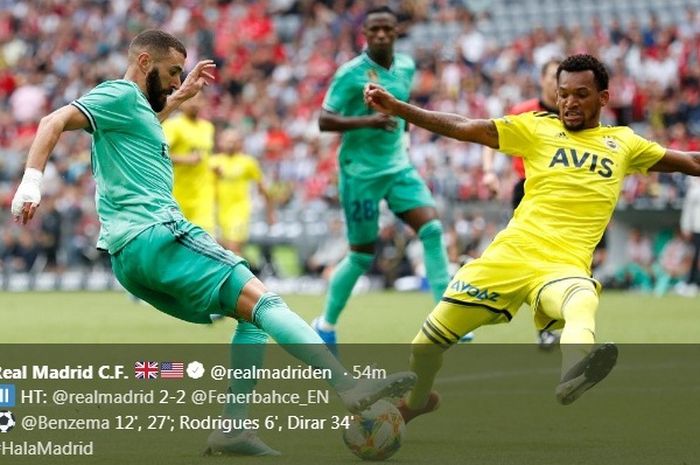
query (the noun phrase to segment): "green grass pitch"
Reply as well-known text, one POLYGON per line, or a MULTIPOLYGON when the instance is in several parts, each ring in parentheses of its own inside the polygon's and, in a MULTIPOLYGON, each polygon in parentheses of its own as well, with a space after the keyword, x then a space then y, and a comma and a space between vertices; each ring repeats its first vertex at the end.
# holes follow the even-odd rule
MULTIPOLYGON (((155 310, 148 305, 134 303, 122 292, 108 293, 0 293, 0 318, 3 328, 3 342, 36 342, 195 343, 225 343, 229 341, 233 324, 230 320, 210 326, 199 326, 181 322, 155 310)), ((606 292, 602 295, 597 317, 597 339, 622 343, 700 343, 700 299, 690 299, 674 296, 659 298, 633 293, 606 292)), ((341 318, 338 336, 341 342, 380 343, 406 343, 411 341, 433 305, 428 294, 383 292, 353 296, 341 318)), ((535 339, 530 309, 523 307, 511 323, 484 327, 478 330, 477 342, 490 343, 530 343, 535 339)), ((322 310, 323 296, 288 295, 285 299, 291 308, 309 321, 322 310)))
MULTIPOLYGON (((700 300, 670 296, 659 298, 631 293, 604 292, 598 314, 598 340, 621 343, 621 359, 610 377, 571 406, 561 407, 554 401, 553 390, 558 379, 559 351, 545 353, 536 349, 530 309, 523 307, 510 324, 479 328, 475 343, 457 346, 448 352, 436 384, 444 399, 439 411, 410 423, 403 447, 388 463, 401 464, 560 465, 698 465, 700 447, 697 437, 700 408, 700 300)), ((221 322, 207 327, 180 322, 143 304, 135 304, 122 293, 1 293, 0 298, 0 320, 3 343, 229 343, 234 322, 221 322)), ((150 432, 134 436, 125 448, 123 436, 97 432, 104 453, 90 458, 52 456, 50 464, 105 465, 128 463, 139 465, 308 464, 361 464, 343 445, 340 431, 322 430, 289 433, 261 432, 261 437, 285 454, 280 458, 201 457, 207 431, 171 433, 150 432)), ((394 343, 384 350, 397 353, 399 362, 390 369, 406 369, 409 349, 406 345, 414 336, 432 305, 427 293, 384 293, 354 295, 342 317, 339 338, 344 343, 394 343)), ((324 297, 289 295, 284 299, 308 321, 320 312, 324 297)), ((48 463, 45 457, 22 458, 11 457, 7 464, 28 465, 48 463)), ((54 431, 55 437, 85 438, 90 433, 54 431)), ((275 413, 274 409, 256 406, 253 415, 275 413)), ((0 441, 30 439, 13 432, 0 441)), ((339 414, 340 406, 336 399, 327 409, 339 414)), ((263 389, 275 387, 262 382, 263 389)), ((18 405, 16 413, 24 412, 18 405)))

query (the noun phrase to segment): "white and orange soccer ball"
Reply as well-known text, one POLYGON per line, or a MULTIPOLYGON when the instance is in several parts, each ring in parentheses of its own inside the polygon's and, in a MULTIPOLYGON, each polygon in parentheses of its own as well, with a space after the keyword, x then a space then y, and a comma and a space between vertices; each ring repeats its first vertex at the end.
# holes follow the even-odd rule
POLYGON ((356 415, 348 428, 344 430, 343 435, 344 442, 353 453, 364 460, 384 460, 392 456, 400 448, 405 430, 405 424, 401 415, 397 408, 388 401, 380 400, 359 415, 356 415))

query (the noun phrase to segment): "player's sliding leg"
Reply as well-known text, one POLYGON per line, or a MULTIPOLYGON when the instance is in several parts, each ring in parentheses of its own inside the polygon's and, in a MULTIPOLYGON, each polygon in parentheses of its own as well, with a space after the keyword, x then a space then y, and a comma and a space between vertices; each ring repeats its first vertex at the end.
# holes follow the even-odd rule
POLYGON ((328 294, 323 315, 313 321, 312 325, 318 334, 328 346, 331 351, 337 355, 337 350, 335 328, 339 317, 347 302, 358 279, 369 270, 374 259, 372 254, 350 251, 348 255, 339 263, 331 277, 328 288, 328 294))
POLYGON ((556 389, 555 394, 558 401, 565 405, 572 403, 586 391, 605 378, 616 364, 618 350, 615 345, 609 343, 595 348, 595 316, 599 302, 597 289, 590 280, 581 278, 572 278, 549 283, 541 290, 539 303, 541 311, 551 318, 566 321, 561 336, 562 365, 560 382, 556 389))
POLYGON ((401 401, 398 407, 406 423, 410 421, 417 416, 434 411, 439 407, 440 399, 439 394, 432 389, 436 375, 441 367, 443 358, 443 353, 454 344, 458 342, 463 335, 468 333, 483 325, 493 323, 499 316, 487 308, 476 305, 460 305, 441 301, 429 315, 418 333, 412 342, 412 351, 410 359, 410 369, 417 374, 416 384, 407 397, 401 401))
POLYGON ((234 291, 230 295, 237 295, 236 304, 236 314, 241 318, 248 320, 265 332, 283 348, 292 355, 310 366, 330 370, 331 378, 329 382, 337 392, 348 410, 354 413, 358 413, 383 397, 400 397, 412 387, 415 381, 415 374, 408 372, 396 373, 379 380, 357 382, 332 354, 316 333, 301 317, 291 310, 279 296, 267 291, 262 283, 253 276, 244 286, 240 294, 234 291))

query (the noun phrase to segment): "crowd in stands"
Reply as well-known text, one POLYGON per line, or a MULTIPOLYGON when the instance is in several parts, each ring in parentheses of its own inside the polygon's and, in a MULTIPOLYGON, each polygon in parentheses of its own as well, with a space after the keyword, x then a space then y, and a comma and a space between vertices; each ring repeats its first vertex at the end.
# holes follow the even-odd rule
MULTIPOLYGON (((233 125, 245 134, 245 151, 259 159, 281 209, 292 212, 314 210, 320 212, 337 207, 336 170, 337 134, 319 133, 316 121, 326 88, 336 68, 362 50, 361 26, 364 11, 375 3, 364 1, 253 0, 249 1, 201 0, 112 0, 52 0, 32 1, 0 0, 0 203, 3 207, 0 261, 5 270, 60 269, 80 265, 106 264, 105 257, 94 249, 99 226, 94 207, 94 185, 90 171, 90 137, 81 131, 63 135, 46 170, 44 199, 37 219, 27 230, 14 227, 7 213, 12 195, 22 173, 24 159, 41 116, 75 99, 102 81, 121 77, 126 67, 125 51, 132 36, 146 28, 163 28, 181 38, 188 48, 187 67, 210 56, 217 62, 216 82, 206 89, 207 107, 202 114, 220 130, 233 125)), ((611 71, 611 102, 602 118, 605 123, 631 125, 640 133, 671 147, 693 150, 700 149, 700 15, 690 6, 676 22, 660 21, 655 14, 597 18, 585 25, 533 25, 507 41, 495 34, 494 19, 488 7, 471 12, 460 0, 386 1, 399 13, 401 32, 398 49, 413 56, 418 66, 412 99, 426 107, 478 117, 495 117, 506 113, 513 104, 538 95, 537 80, 540 65, 550 58, 580 52, 592 53, 602 58, 611 71)), ((451 257, 476 256, 499 226, 462 213, 464 202, 489 199, 489 191, 482 182, 481 147, 440 138, 415 128, 411 130, 410 156, 436 197, 451 237, 451 257)), ((647 177, 629 176, 624 185, 619 208, 680 208, 686 189, 686 180, 680 175, 654 174, 647 177)), ((504 156, 495 165, 505 185, 513 176, 504 156)), ((507 188, 500 197, 507 218, 507 188)))

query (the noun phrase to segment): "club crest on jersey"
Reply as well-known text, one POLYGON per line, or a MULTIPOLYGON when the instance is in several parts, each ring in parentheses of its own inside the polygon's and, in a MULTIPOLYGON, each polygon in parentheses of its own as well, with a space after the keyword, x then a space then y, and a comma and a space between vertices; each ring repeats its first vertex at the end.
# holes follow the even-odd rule
POLYGON ((610 136, 604 136, 604 142, 608 148, 609 147, 612 150, 616 150, 618 149, 618 145, 614 138, 610 136))
POLYGON ((370 68, 367 72, 367 76, 370 81, 374 82, 378 82, 379 79, 378 74, 376 70, 372 68, 370 68))

